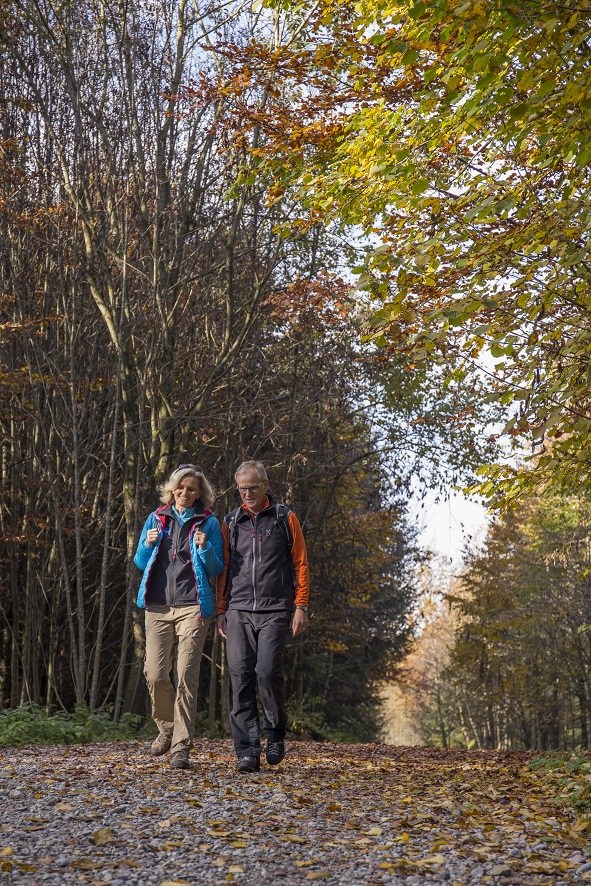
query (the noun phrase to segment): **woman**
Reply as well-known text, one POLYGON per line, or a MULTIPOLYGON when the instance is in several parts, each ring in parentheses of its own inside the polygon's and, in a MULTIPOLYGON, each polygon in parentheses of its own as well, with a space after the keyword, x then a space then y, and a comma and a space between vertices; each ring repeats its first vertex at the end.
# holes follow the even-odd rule
POLYGON ((201 472, 192 465, 181 465, 160 488, 162 506, 150 514, 143 528, 134 561, 143 572, 137 599, 137 606, 145 609, 146 647, 145 674, 151 697, 153 718, 160 732, 151 747, 151 753, 156 756, 170 752, 171 767, 181 769, 189 769, 189 753, 194 733, 201 655, 215 605, 209 579, 218 576, 223 570, 222 538, 218 521, 209 509, 214 497, 211 487, 201 472), (170 677, 175 640, 177 644, 176 663, 177 687, 175 692, 170 677))

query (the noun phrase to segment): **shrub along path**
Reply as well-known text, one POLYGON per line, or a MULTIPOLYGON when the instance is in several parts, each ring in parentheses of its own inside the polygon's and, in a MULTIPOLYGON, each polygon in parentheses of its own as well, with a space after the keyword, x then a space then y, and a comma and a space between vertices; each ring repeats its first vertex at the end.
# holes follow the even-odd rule
POLYGON ((171 770, 166 758, 150 758, 147 741, 71 746, 4 749, 0 752, 0 803, 3 810, 0 851, 2 882, 52 883, 175 884, 297 884, 315 880, 346 884, 422 884, 433 881, 463 884, 581 884, 591 881, 584 850, 591 841, 587 819, 559 800, 548 779, 526 767, 531 755, 323 743, 290 743, 285 762, 275 769, 264 765, 257 775, 238 775, 229 741, 198 741, 191 755, 193 769, 187 772, 171 770))

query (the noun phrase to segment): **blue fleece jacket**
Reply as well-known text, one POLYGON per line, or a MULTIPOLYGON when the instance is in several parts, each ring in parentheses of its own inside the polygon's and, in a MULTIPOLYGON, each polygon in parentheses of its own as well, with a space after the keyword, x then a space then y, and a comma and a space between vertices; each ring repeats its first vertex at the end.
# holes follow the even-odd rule
MULTIPOLYGON (((207 546, 202 550, 195 544, 192 531, 189 543, 192 564, 195 575, 198 599, 201 617, 205 619, 211 617, 215 610, 214 596, 208 579, 216 577, 223 571, 223 549, 220 525, 214 515, 210 514, 203 522, 199 524, 199 529, 207 535, 207 546)), ((137 596, 136 605, 140 608, 146 608, 146 595, 149 589, 149 578, 152 567, 156 559, 163 536, 161 521, 156 511, 148 516, 142 531, 134 559, 135 564, 144 571, 137 596), (146 544, 147 531, 151 529, 158 529, 159 533, 157 543, 151 546, 146 544)))

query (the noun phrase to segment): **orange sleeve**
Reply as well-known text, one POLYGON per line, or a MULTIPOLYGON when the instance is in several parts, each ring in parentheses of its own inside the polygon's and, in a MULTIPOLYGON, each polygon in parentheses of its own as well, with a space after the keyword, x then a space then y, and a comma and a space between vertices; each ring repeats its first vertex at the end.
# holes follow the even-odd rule
POLYGON ((221 525, 223 549, 223 561, 224 565, 222 573, 218 576, 217 583, 217 592, 216 617, 221 614, 225 614, 227 607, 228 587, 226 587, 226 582, 230 557, 230 553, 227 524, 223 519, 221 525))
POLYGON ((295 605, 298 606, 308 605, 310 586, 310 579, 306 546, 302 530, 298 519, 292 511, 290 511, 288 517, 290 527, 293 540, 293 544, 291 554, 296 579, 295 600, 295 605))

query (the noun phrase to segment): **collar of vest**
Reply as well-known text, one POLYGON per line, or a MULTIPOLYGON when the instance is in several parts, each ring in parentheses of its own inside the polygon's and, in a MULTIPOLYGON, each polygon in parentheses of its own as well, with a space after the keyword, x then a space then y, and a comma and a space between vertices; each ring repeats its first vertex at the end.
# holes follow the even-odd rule
POLYGON ((253 516, 259 516, 269 510, 274 508, 276 503, 272 496, 268 492, 266 495, 266 503, 264 508, 256 515, 252 514, 246 505, 242 504, 240 512, 238 519, 247 515, 251 520, 253 516))
MULTIPOLYGON (((194 505, 195 511, 192 517, 187 518, 189 521, 206 519, 208 517, 212 514, 211 510, 203 506, 202 502, 198 499, 194 505)), ((173 519, 176 519, 172 509, 173 505, 169 504, 170 505, 163 505, 156 510, 156 514, 159 516, 167 516, 173 519)))

